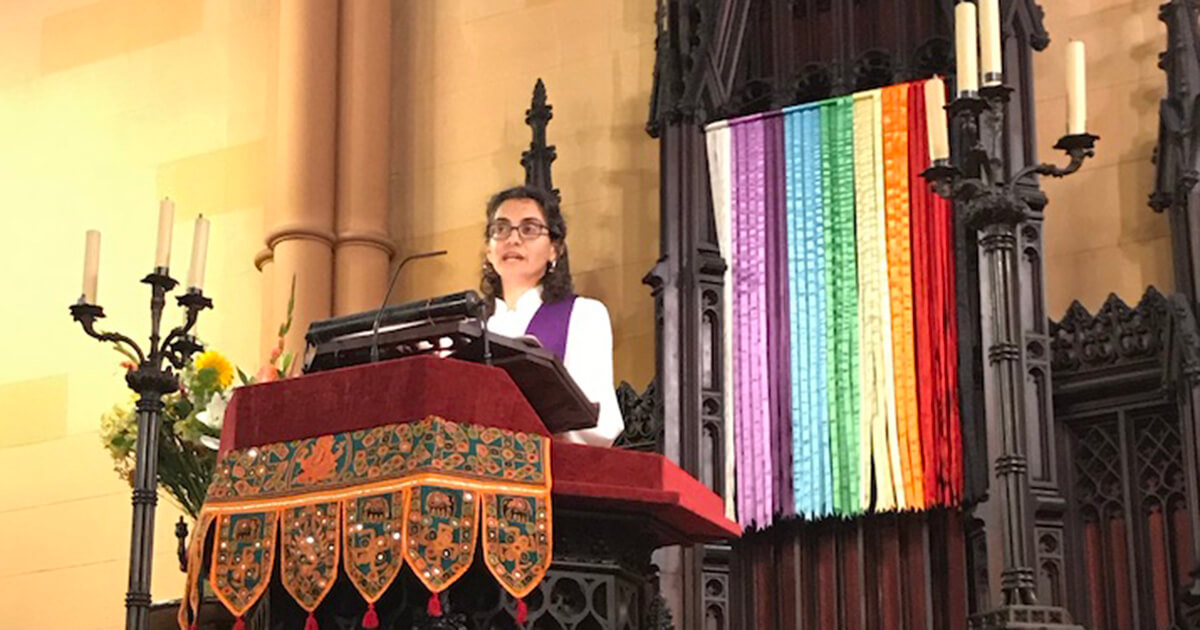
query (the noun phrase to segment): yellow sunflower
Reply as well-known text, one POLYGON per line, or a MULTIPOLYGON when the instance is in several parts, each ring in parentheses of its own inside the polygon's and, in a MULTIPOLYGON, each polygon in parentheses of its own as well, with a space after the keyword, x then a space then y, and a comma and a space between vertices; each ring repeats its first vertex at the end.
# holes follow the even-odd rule
POLYGON ((227 358, 218 352, 210 350, 204 352, 197 357, 194 366, 197 372, 207 368, 213 369, 216 374, 216 382, 222 389, 227 388, 232 384, 234 375, 234 368, 227 358))

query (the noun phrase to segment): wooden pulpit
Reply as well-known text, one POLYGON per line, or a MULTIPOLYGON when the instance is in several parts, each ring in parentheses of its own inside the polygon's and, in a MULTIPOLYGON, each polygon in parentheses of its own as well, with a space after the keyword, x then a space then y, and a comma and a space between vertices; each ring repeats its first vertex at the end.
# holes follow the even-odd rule
MULTIPOLYGON (((230 628, 236 612, 244 628, 404 628, 662 628, 669 624, 650 556, 657 547, 737 537, 740 528, 725 518, 722 499, 661 455, 574 444, 552 438, 552 434, 594 423, 595 413, 558 363, 543 352, 495 337, 491 353, 496 365, 427 354, 316 372, 292 379, 239 388, 227 408, 217 475, 195 533, 189 560, 189 591, 177 620, 164 627, 230 628), (396 527, 366 541, 356 534, 363 524, 396 527), (549 532, 539 547, 538 531, 549 532)), ((481 332, 460 321, 408 331, 412 339, 459 338, 456 357, 481 358, 481 332)))

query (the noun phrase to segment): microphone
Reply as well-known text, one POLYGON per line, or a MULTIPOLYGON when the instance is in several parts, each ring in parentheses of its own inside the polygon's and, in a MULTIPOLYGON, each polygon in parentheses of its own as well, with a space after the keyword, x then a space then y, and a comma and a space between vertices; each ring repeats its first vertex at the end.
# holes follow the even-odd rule
POLYGON ((401 270, 411 261, 423 258, 428 258, 440 256, 447 254, 447 250, 439 250, 409 255, 401 260, 391 277, 384 299, 373 320, 370 361, 376 363, 379 359, 378 341, 380 324, 383 313, 393 291, 401 270))

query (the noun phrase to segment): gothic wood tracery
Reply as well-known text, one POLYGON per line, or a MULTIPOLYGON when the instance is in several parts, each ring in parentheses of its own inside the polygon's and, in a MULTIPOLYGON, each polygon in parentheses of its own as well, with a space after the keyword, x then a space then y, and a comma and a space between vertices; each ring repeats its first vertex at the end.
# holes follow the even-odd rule
POLYGON ((1067 500, 1066 530, 1061 565, 1054 567, 1055 575, 1074 575, 1078 578, 1057 583, 1054 592, 1085 627, 1143 629, 1193 626, 1198 619, 1196 571, 1197 514, 1195 452, 1195 367, 1200 341, 1187 299, 1181 295, 1164 296, 1151 286, 1134 308, 1112 294, 1095 315, 1074 302, 1062 320, 1051 324, 1057 432, 1060 436, 1059 467, 1067 500))

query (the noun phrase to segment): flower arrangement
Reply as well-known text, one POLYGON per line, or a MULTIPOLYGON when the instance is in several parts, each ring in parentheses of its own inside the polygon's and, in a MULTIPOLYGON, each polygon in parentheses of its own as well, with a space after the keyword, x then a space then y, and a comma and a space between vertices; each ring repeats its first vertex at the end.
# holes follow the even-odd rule
MULTIPOLYGON (((233 366, 220 352, 209 350, 199 355, 179 372, 180 390, 166 397, 159 432, 159 483, 184 511, 193 517, 199 515, 215 463, 224 411, 233 381, 233 366)), ((134 395, 129 400, 116 405, 101 417, 100 437, 113 459, 115 471, 132 484, 138 430, 134 395)))
MULTIPOLYGON (((183 510, 194 518, 198 516, 213 474, 225 410, 235 386, 235 372, 241 385, 287 378, 292 366, 292 353, 283 351, 284 339, 291 327, 296 283, 293 279, 286 319, 279 329, 277 343, 268 360, 253 377, 248 376, 217 351, 209 350, 197 355, 179 371, 179 391, 166 397, 159 430, 158 467, 158 482, 183 510)), ((135 395, 101 414, 100 439, 113 458, 115 472, 132 484, 138 430, 135 395)), ((134 362, 127 360, 120 364, 128 370, 137 369, 134 362)))

